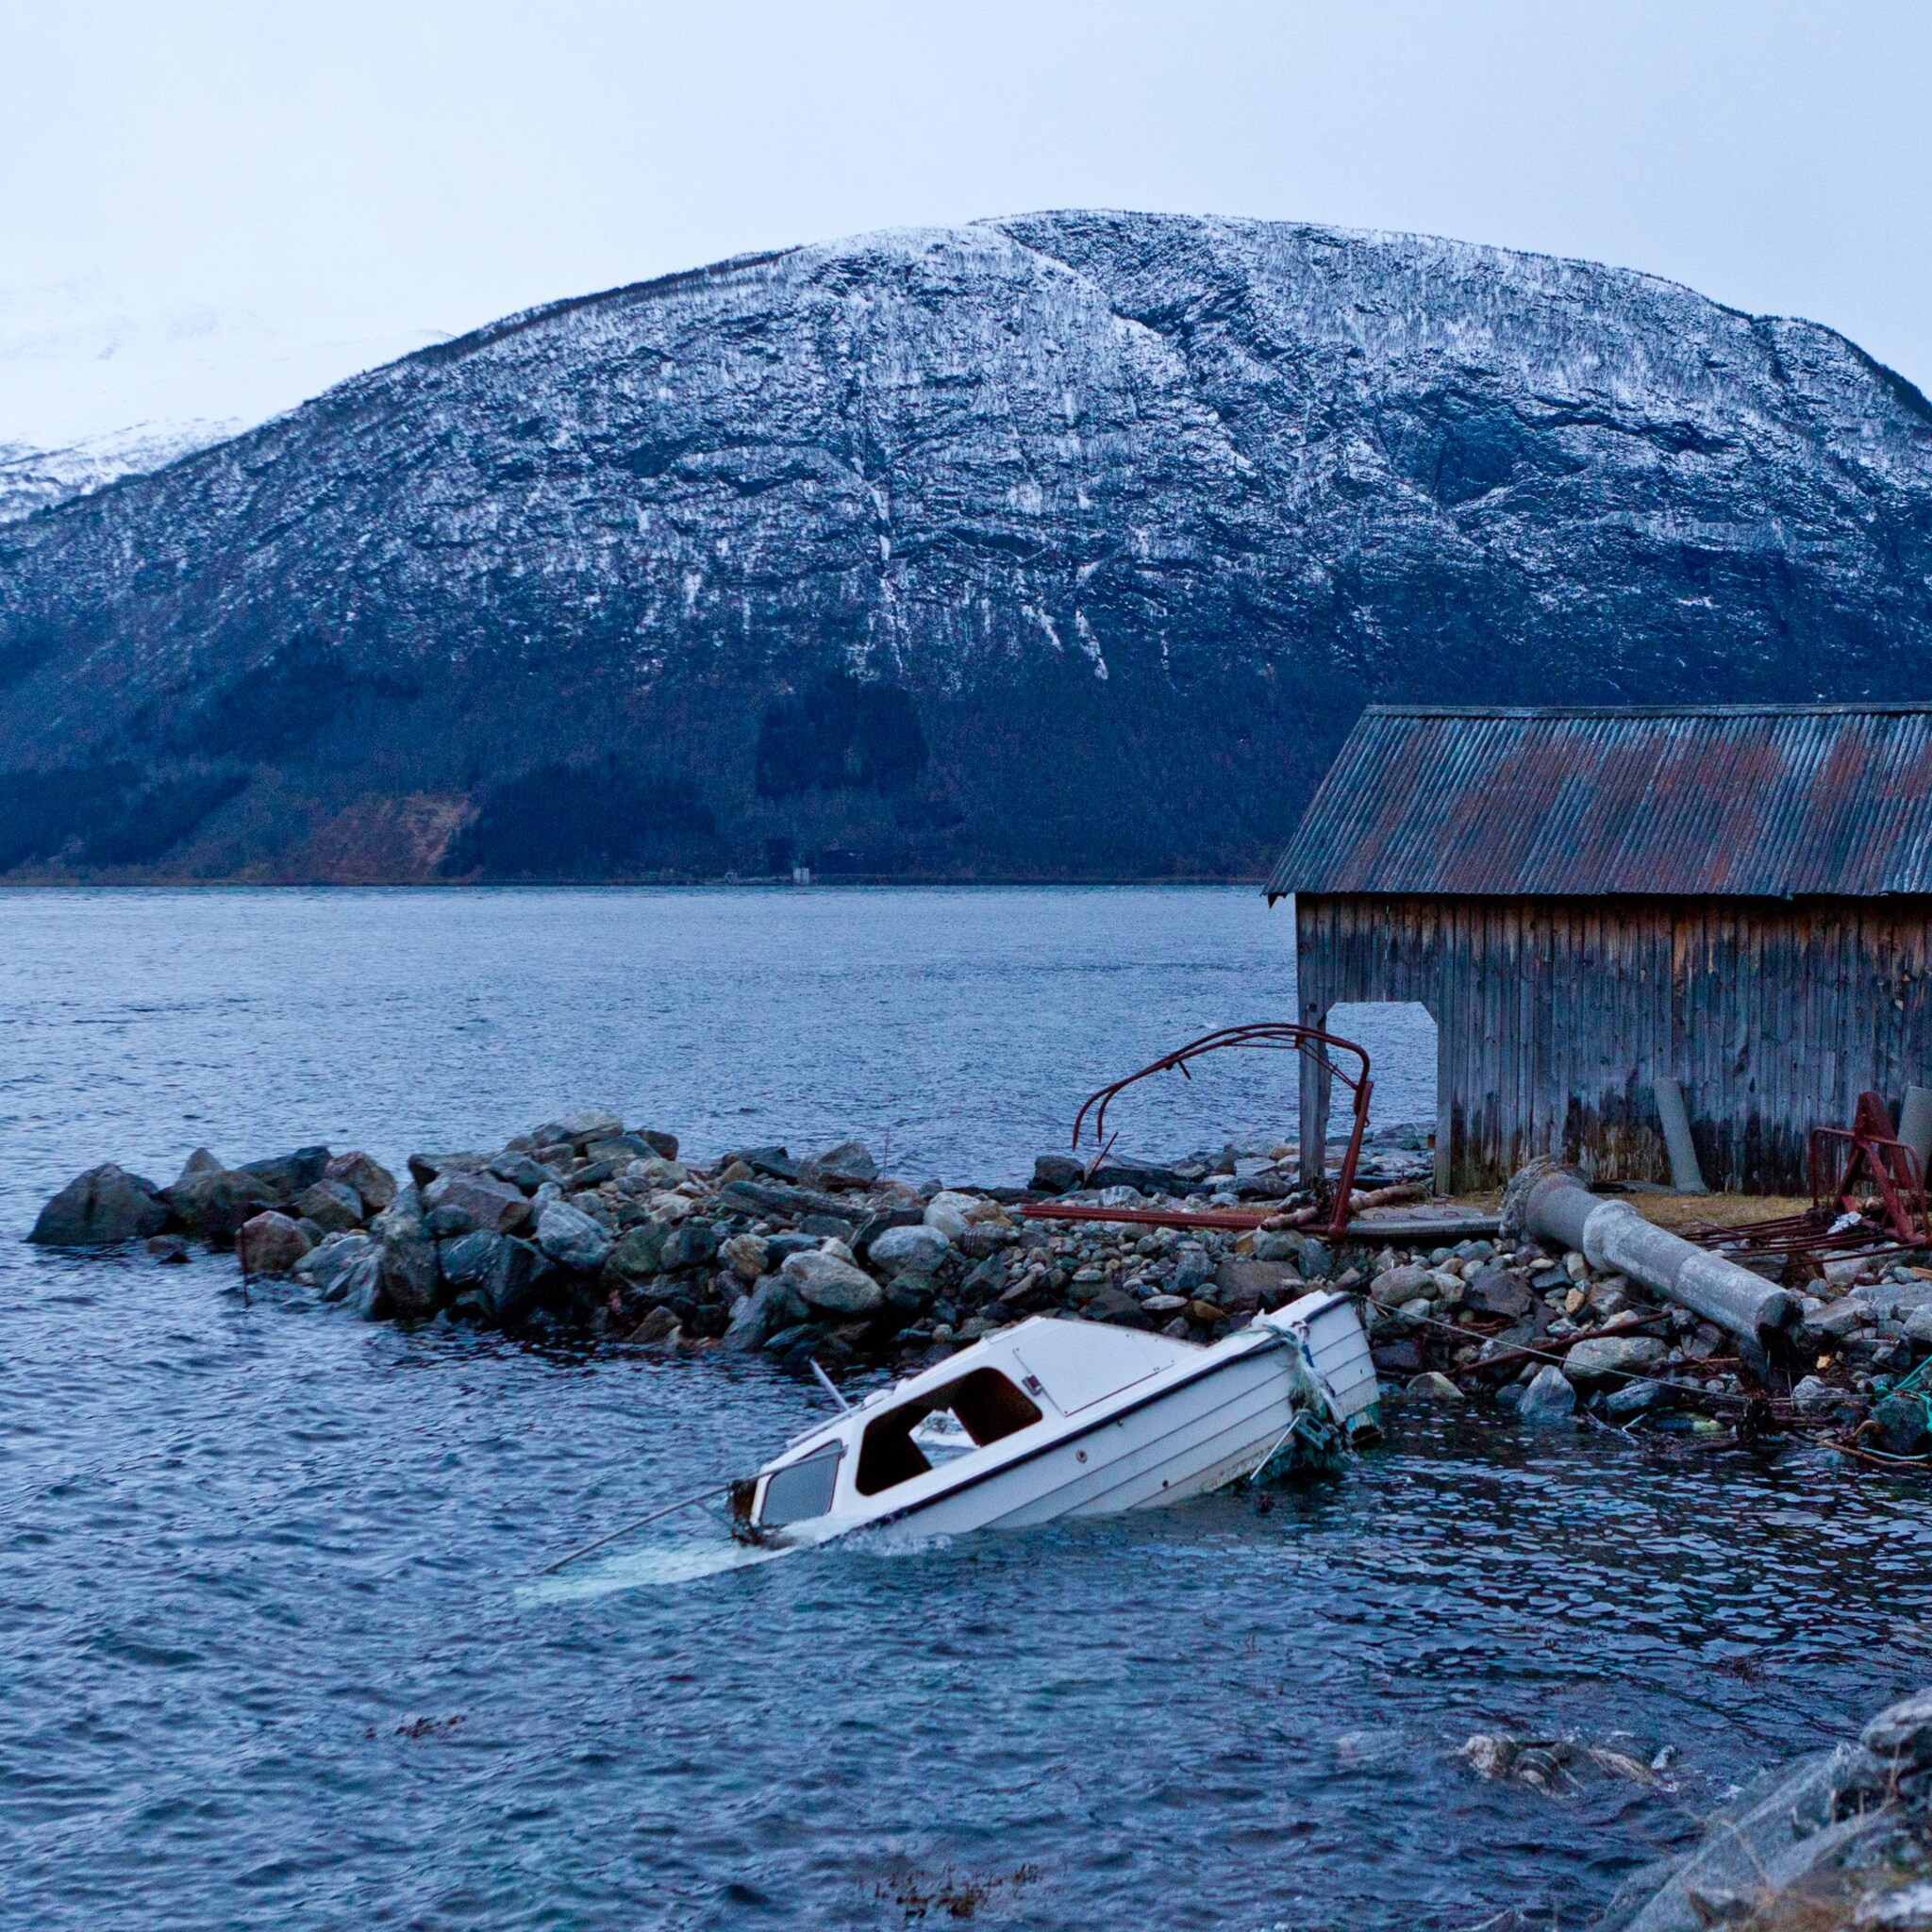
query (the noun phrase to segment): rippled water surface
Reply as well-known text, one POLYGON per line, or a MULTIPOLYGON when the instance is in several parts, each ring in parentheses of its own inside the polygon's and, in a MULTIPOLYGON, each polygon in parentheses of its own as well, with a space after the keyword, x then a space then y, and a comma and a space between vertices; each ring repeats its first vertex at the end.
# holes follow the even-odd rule
MULTIPOLYGON (((1292 1012, 1285 917, 1246 892, 992 892, 0 895, 0 1923, 11 1927, 741 1926, 1464 1927, 1512 1903, 1541 1922, 1579 1926, 1628 1869, 1758 1767, 1834 1737, 1858 1711, 1932 1675, 1932 1501, 1924 1484, 1829 1472, 1801 1455, 1707 1457, 1413 1415, 1341 1483, 1274 1503, 1218 1499, 1141 1518, 931 1546, 885 1544, 742 1567, 698 1515, 533 1590, 531 1574, 560 1549, 761 1456, 819 1409, 816 1394, 755 1363, 542 1354, 468 1335, 362 1325, 288 1289, 242 1292, 231 1261, 63 1257, 19 1244, 41 1196, 79 1167, 111 1157, 165 1179, 198 1141, 235 1159, 316 1139, 380 1153, 498 1138, 561 1106, 605 1102, 710 1151, 742 1139, 891 1138, 894 1168, 974 1179, 1019 1172, 1094 1081, 1207 1025, 1292 1012), (1571 1735, 1675 1761, 1652 1789, 1592 1774, 1562 1799, 1476 1780, 1451 1753, 1474 1730, 1571 1735)), ((1261 1066, 1144 1110, 1133 1132, 1152 1151, 1291 1127, 1278 1074, 1261 1066)), ((1391 1118, 1425 1116, 1432 1048, 1424 1026, 1376 1015, 1391 1118)))

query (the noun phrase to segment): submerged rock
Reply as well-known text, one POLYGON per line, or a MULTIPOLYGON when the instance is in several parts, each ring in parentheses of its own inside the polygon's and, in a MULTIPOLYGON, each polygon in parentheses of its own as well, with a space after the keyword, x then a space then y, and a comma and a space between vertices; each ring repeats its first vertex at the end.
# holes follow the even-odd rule
POLYGON ((169 1208, 155 1184, 108 1162, 81 1174, 43 1206, 27 1238, 30 1242, 47 1245, 80 1246, 104 1245, 159 1233, 169 1222, 169 1208))
POLYGON ((1518 1414, 1524 1421, 1541 1425, 1559 1424, 1573 1419, 1576 1406, 1575 1389, 1560 1369, 1553 1363, 1542 1368, 1525 1388, 1518 1407, 1518 1414))

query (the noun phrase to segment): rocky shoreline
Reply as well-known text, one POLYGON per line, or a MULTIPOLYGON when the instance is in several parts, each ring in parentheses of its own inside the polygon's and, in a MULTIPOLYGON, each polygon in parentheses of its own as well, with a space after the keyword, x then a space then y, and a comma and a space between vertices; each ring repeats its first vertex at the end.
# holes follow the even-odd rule
MULTIPOLYGON (((676 1137, 593 1110, 541 1124, 493 1152, 414 1153, 399 1176, 368 1155, 317 1146, 232 1168, 201 1148, 168 1187, 108 1165, 79 1176, 45 1206, 29 1240, 57 1246, 144 1240, 160 1262, 186 1257, 190 1240, 236 1250, 245 1277, 288 1277, 365 1318, 474 1324, 533 1339, 591 1338, 659 1348, 766 1354, 791 1369, 919 1365, 1024 1316, 1054 1312, 1208 1341, 1318 1283, 1362 1296, 1384 1389, 1416 1402, 1502 1404, 1529 1423, 1602 1424, 1732 1441, 1785 1431, 1821 1433, 1877 1460, 1922 1457, 1932 1445, 1932 1405, 1917 1388, 1932 1349, 1932 1256, 1836 1265, 1805 1287, 1797 1357, 1775 1361, 1627 1279, 1518 1237, 1411 1246, 1388 1234, 1334 1242, 1312 1232, 1291 1143, 1220 1150, 1166 1166, 1111 1158, 1091 1171, 1065 1156, 1041 1156, 1027 1187, 951 1187, 890 1178, 857 1140, 797 1159, 783 1146, 742 1147, 708 1163, 682 1159, 676 1137), (1025 1217, 1027 1204, 1195 1209, 1258 1203, 1276 1210, 1258 1229, 1176 1228, 1025 1217)), ((1423 1191, 1429 1160, 1422 1134, 1400 1128, 1371 1139, 1359 1180, 1373 1200, 1423 1191)))

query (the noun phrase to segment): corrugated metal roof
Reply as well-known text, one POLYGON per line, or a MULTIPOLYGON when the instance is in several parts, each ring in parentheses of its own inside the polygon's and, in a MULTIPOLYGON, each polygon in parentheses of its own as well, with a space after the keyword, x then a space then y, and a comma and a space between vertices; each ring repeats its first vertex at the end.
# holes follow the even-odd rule
POLYGON ((1932 705, 1511 709, 1371 706, 1342 747, 1266 889, 1271 898, 1294 891, 1500 895, 1642 894, 1771 896, 1932 893, 1932 705))

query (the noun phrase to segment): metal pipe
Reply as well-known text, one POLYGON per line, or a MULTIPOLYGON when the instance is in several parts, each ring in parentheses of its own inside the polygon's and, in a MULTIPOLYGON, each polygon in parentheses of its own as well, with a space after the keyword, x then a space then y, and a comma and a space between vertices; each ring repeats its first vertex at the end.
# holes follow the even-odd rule
POLYGON ((1741 1339, 1761 1344, 1790 1326, 1800 1312, 1795 1298, 1752 1272, 1647 1222, 1625 1200, 1597 1198, 1575 1172, 1541 1160, 1524 1168, 1512 1179, 1505 1199, 1503 1226, 1582 1253, 1593 1267, 1621 1273, 1741 1339))
POLYGON ((1682 1090, 1677 1079, 1658 1076, 1652 1085, 1668 1154, 1673 1186, 1680 1192, 1701 1194, 1709 1192, 1700 1171, 1682 1090))

